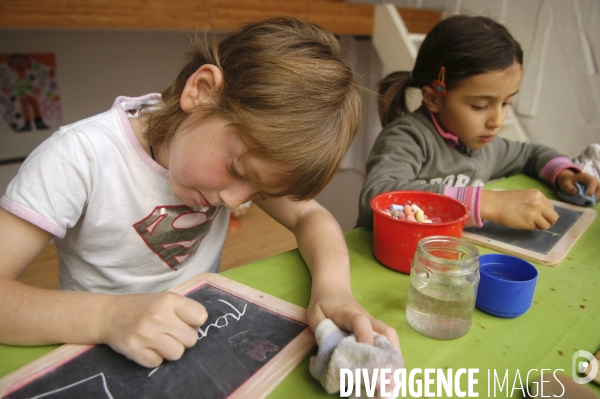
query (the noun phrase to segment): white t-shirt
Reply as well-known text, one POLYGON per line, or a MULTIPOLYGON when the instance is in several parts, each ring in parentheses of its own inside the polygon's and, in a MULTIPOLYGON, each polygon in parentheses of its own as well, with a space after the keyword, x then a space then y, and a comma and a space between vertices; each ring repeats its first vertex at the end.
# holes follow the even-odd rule
POLYGON ((152 94, 137 98, 118 97, 109 111, 61 128, 32 152, 8 187, 5 195, 0 200, 0 205, 8 211, 53 234, 60 262, 61 289, 113 293, 155 292, 167 289, 199 273, 217 271, 229 220, 230 211, 225 207, 211 208, 198 207, 192 208, 182 204, 171 192, 167 170, 154 161, 143 149, 132 129, 127 117, 137 117, 136 109, 143 103, 159 102, 161 98, 159 94, 152 94))

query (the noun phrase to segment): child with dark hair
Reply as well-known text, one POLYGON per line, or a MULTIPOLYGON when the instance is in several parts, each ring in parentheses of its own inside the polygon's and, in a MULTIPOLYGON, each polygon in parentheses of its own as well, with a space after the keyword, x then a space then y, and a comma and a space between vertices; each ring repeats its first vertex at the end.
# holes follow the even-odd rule
POLYGON ((523 172, 542 180, 570 195, 577 194, 576 182, 587 186, 585 194, 600 198, 600 184, 597 178, 582 172, 570 159, 543 145, 514 142, 496 136, 505 119, 510 103, 518 92, 523 73, 523 53, 519 44, 503 26, 486 17, 454 16, 439 23, 428 33, 419 50, 414 69, 410 72, 393 72, 379 83, 379 116, 384 127, 374 144, 366 164, 366 177, 360 196, 359 224, 371 227, 373 215, 369 202, 376 194, 394 190, 420 190, 445 194, 463 202, 471 212, 471 219, 465 224, 482 226, 482 219, 519 229, 548 229, 559 217, 549 200, 540 192, 534 189, 503 191, 482 190, 482 186, 491 180, 523 172), (423 96, 422 106, 410 113, 406 104, 406 92, 409 87, 419 88, 423 96))
POLYGON ((251 24, 217 42, 199 42, 173 84, 160 94, 149 94, 138 98, 118 97, 109 111, 61 128, 30 155, 0 201, 0 342, 17 345, 36 345, 52 343, 106 344, 144 366, 157 367, 164 359, 175 360, 198 341, 197 330, 207 318, 205 307, 193 300, 165 290, 200 273, 217 272, 231 210, 251 200, 295 234, 299 250, 312 274, 312 290, 307 319, 313 331, 327 317, 344 330, 355 333, 360 342, 373 344, 374 331, 385 335, 397 349, 399 345, 396 330, 373 318, 352 297, 349 275, 349 258, 342 232, 332 215, 313 200, 335 173, 357 131, 361 115, 361 90, 334 36, 314 25, 292 18, 279 18, 251 24), (23 285, 16 280, 53 238, 60 261, 61 290, 45 290, 23 285))

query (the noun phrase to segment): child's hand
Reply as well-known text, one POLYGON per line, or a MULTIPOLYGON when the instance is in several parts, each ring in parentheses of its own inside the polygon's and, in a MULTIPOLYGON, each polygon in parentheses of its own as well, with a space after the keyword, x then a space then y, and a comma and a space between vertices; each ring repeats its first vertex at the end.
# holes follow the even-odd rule
POLYGON ((102 341, 110 346, 116 351, 145 367, 157 367, 165 360, 178 360, 183 354, 185 349, 194 346, 198 339, 197 329, 208 319, 206 309, 199 303, 193 300, 171 292, 162 292, 153 294, 142 294, 115 296, 109 302, 104 311, 101 329, 102 341))
POLYGON ((552 203, 538 190, 534 189, 524 189, 520 190, 510 190, 502 191, 482 190, 481 194, 480 211, 482 219, 516 229, 532 230, 537 229, 546 230, 552 226, 558 218, 558 214, 554 210, 552 203))
POLYGON ((592 175, 585 173, 574 173, 571 169, 566 169, 558 174, 556 182, 559 188, 568 195, 575 195, 579 192, 575 186, 576 183, 580 183, 586 186, 586 190, 584 194, 587 196, 595 195, 596 201, 600 201, 600 181, 592 175))
POLYGON ((315 331, 319 323, 326 318, 330 319, 341 329, 354 334, 358 342, 374 345, 373 331, 386 336, 390 343, 400 352, 400 348, 399 339, 396 330, 383 322, 372 317, 355 299, 351 293, 342 294, 338 291, 331 289, 326 293, 319 294, 313 289, 311 298, 311 302, 308 308, 308 321, 312 330, 315 331))

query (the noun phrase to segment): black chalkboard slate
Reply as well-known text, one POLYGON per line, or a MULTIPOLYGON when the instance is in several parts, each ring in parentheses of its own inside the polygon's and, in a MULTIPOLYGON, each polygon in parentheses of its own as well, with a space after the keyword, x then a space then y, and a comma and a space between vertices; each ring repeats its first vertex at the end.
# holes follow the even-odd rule
POLYGON ((198 333, 199 339, 195 346, 187 350, 179 361, 164 363, 156 369, 149 369, 138 365, 104 345, 95 345, 3 397, 12 399, 25 398, 194 398, 225 398, 229 396, 308 328, 306 324, 287 317, 207 283, 186 294, 204 305, 210 316, 198 333))
POLYGON ((575 206, 551 200, 559 217, 556 223, 549 230, 523 230, 513 229, 486 221, 482 228, 472 227, 465 228, 463 234, 464 238, 474 243, 531 260, 550 265, 558 263, 566 254, 589 225, 596 215, 594 210, 575 206))
POLYGON ((472 227, 466 228, 465 231, 475 233, 485 237, 493 239, 542 254, 546 254, 554 247, 561 237, 579 218, 583 212, 565 208, 559 207, 555 209, 559 215, 557 222, 548 230, 519 230, 510 228, 497 224, 486 221, 482 228, 472 227))

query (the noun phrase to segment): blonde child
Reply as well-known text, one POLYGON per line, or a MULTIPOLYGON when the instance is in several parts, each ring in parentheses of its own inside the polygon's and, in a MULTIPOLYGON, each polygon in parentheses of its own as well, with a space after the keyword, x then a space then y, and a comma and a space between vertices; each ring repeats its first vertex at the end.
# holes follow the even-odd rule
POLYGON ((145 367, 157 367, 164 359, 175 360, 197 341, 197 330, 208 317, 202 304, 165 290, 199 273, 217 271, 231 209, 251 200, 295 234, 299 249, 312 274, 312 294, 307 316, 313 331, 322 319, 329 318, 342 328, 355 333, 361 342, 373 343, 373 330, 384 334, 398 347, 396 331, 370 316, 352 297, 349 280, 349 260, 342 232, 329 212, 312 200, 332 178, 356 132, 361 112, 360 90, 350 68, 342 61, 337 39, 316 26, 287 17, 251 24, 216 43, 198 42, 177 79, 163 93, 134 98, 118 97, 109 111, 61 128, 30 155, 0 201, 0 342, 17 345, 36 345, 52 343, 104 343, 145 367), (16 280, 52 238, 55 242, 60 261, 61 290, 44 290, 21 284, 16 280))
POLYGON ((574 183, 579 182, 587 186, 586 194, 600 198, 600 184, 596 178, 583 172, 566 157, 545 146, 510 141, 496 136, 505 119, 509 104, 518 92, 523 72, 522 65, 523 55, 520 45, 503 26, 485 17, 455 16, 440 22, 426 37, 419 50, 414 69, 410 72, 393 72, 379 83, 379 115, 384 128, 376 140, 367 162, 366 177, 360 196, 359 222, 365 226, 372 226, 372 211, 369 205, 371 198, 380 193, 395 190, 421 190, 445 194, 461 201, 471 210, 472 217, 466 224, 482 226, 482 219, 519 229, 548 229, 559 217, 549 200, 537 190, 489 191, 480 189, 489 180, 523 172, 545 181, 570 195, 578 193, 574 183), (423 96, 422 106, 410 114, 407 108, 405 94, 409 87, 419 88, 423 96))

